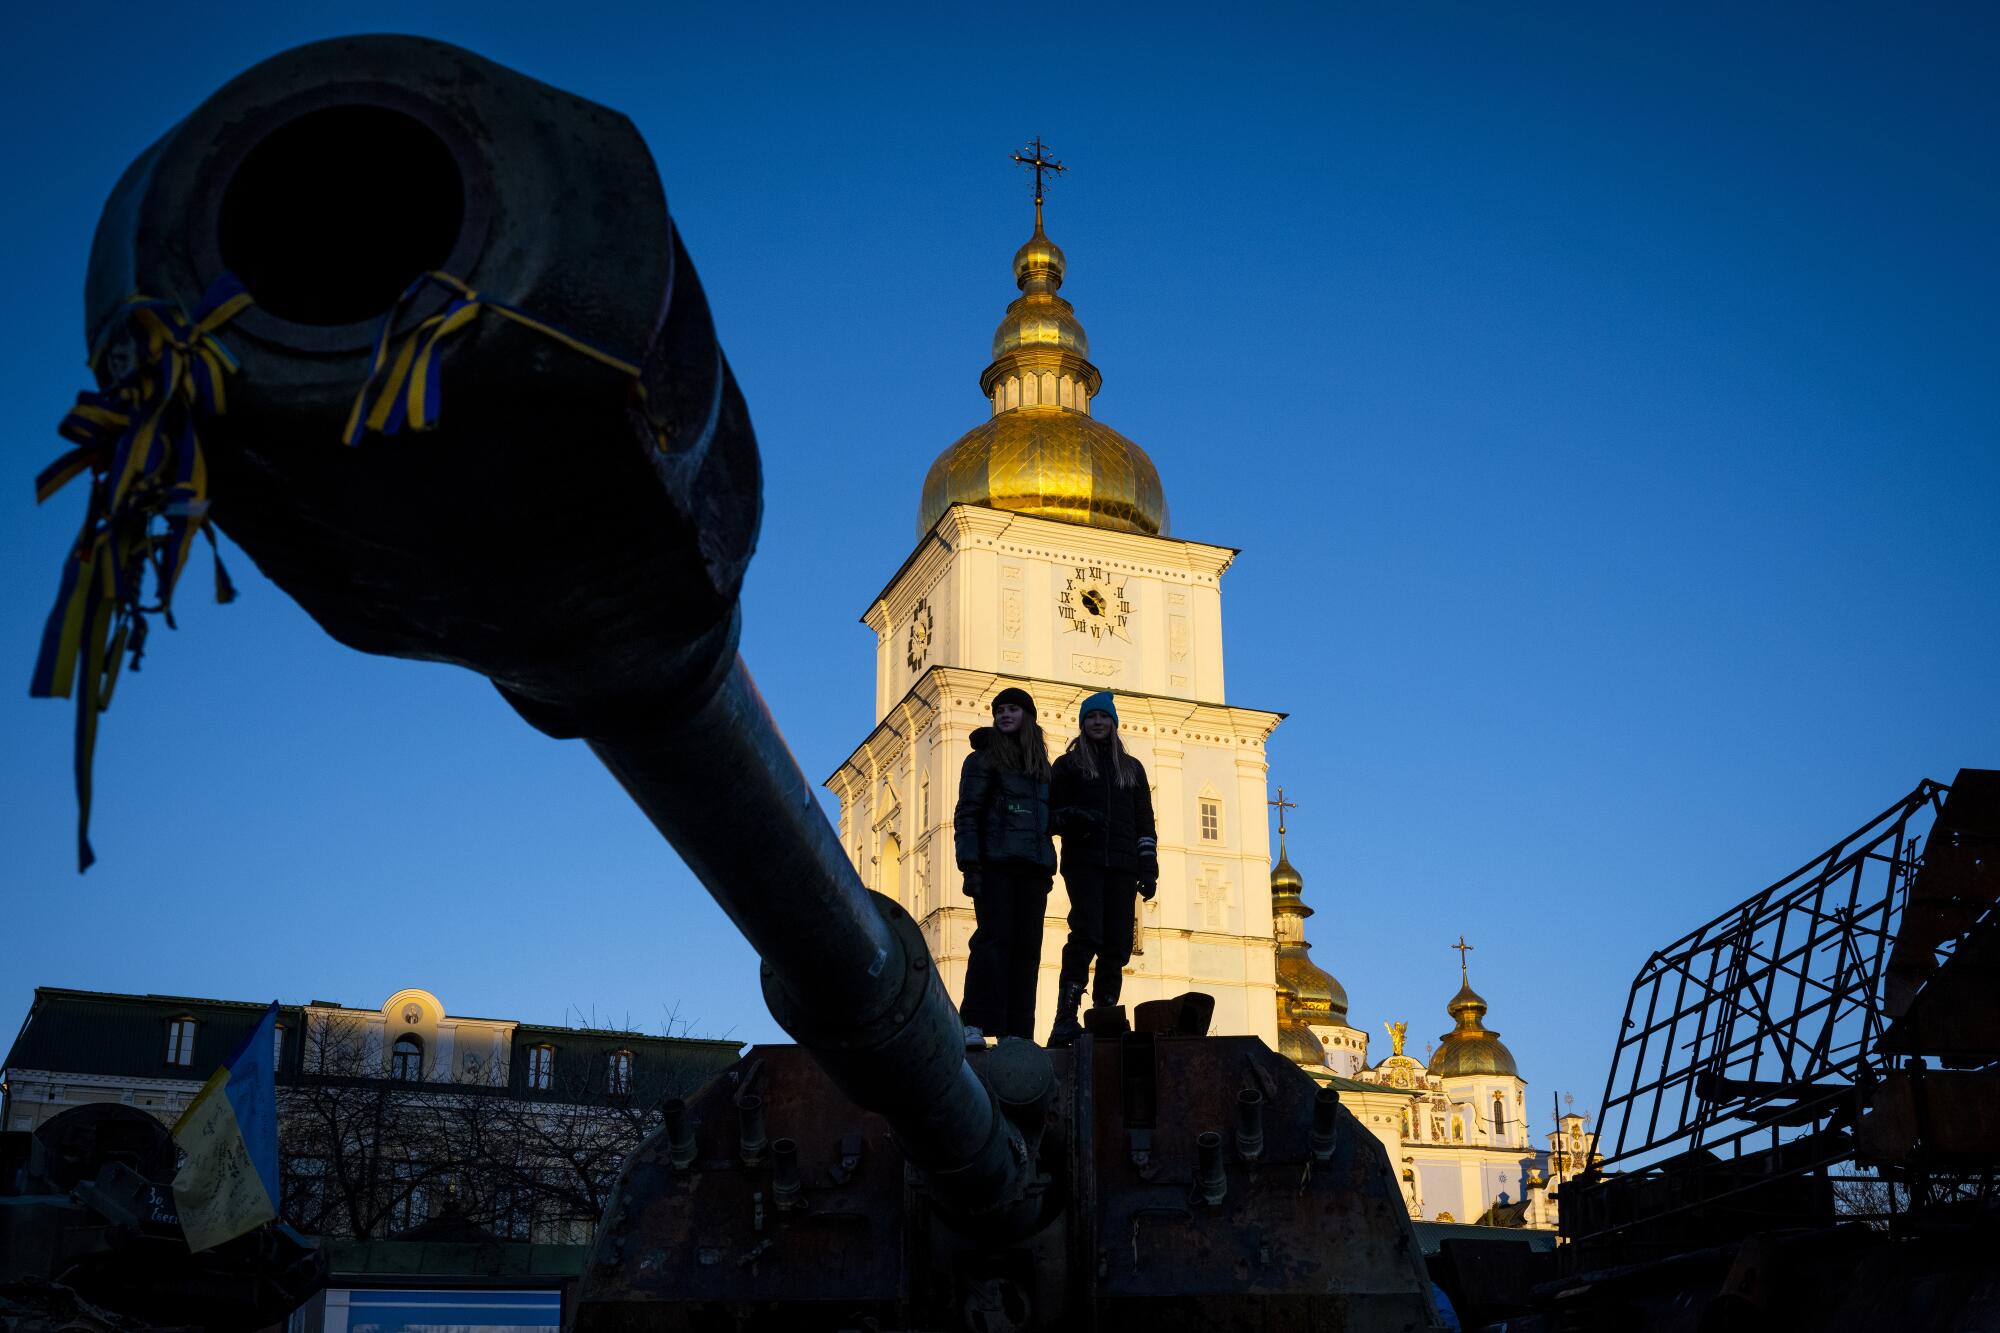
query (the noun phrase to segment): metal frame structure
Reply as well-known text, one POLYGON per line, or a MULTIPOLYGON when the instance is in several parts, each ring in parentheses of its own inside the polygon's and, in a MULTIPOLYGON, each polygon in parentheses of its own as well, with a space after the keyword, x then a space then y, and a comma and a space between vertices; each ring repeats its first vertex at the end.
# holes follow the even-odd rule
POLYGON ((1593 1177, 1625 1176, 1622 1206, 1596 1211, 1572 1239, 1589 1241, 1732 1198, 1754 1213, 1760 1201, 1741 1197, 1791 1177, 1816 1176, 1828 1200, 1841 1181, 1869 1181, 1861 1199, 1849 1191, 1841 1209, 1849 1217, 1894 1212, 1908 1194, 1853 1167, 1852 1121, 1866 1091, 1894 1060, 1880 1048, 1892 1018, 1883 982, 1919 863, 1918 844, 1942 808, 1948 786, 1927 779, 1878 816, 1797 870, 1649 957, 1631 987, 1595 1137, 1602 1160, 1593 1177))

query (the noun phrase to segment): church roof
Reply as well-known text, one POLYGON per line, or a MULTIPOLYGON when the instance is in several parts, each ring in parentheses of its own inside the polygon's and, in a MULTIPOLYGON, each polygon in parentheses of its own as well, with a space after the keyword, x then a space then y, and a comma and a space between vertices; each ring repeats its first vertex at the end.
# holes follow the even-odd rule
POLYGON ((1279 856, 1271 875, 1274 916, 1282 923, 1289 919, 1297 926, 1280 929, 1275 968, 1281 985, 1289 988, 1295 997, 1293 1008, 1302 1022, 1324 1025, 1344 1025, 1348 1022, 1349 998, 1342 984, 1310 959, 1310 944, 1304 939, 1303 920, 1314 912, 1303 900, 1303 877, 1289 860, 1281 828, 1279 856))
POLYGON ((1429 1073, 1440 1077, 1483 1076, 1519 1077, 1514 1057, 1495 1032, 1484 1027, 1482 1019, 1488 1008, 1487 1002, 1470 987, 1469 980, 1462 968, 1462 987, 1447 1004, 1447 1012, 1457 1023, 1453 1030, 1443 1035, 1429 1062, 1429 1073))
POLYGON ((1014 276, 1021 293, 1009 306, 992 339, 992 361, 981 374, 980 387, 991 403, 992 418, 967 432, 938 456, 925 476, 917 530, 926 533, 952 504, 971 504, 1089 526, 1160 536, 1168 534, 1168 509, 1156 468, 1143 449, 1089 414, 1103 377, 1089 358, 1089 341, 1071 303, 1057 295, 1066 273, 1066 256, 1042 230, 1039 196, 1035 232, 1013 257, 1014 276))

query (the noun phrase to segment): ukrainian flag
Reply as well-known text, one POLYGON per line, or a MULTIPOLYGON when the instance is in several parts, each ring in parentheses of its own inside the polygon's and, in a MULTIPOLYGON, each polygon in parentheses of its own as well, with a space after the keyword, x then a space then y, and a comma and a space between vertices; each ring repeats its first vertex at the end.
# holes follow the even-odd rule
POLYGON ((231 1240, 277 1217, 278 1189, 274 1046, 277 1005, 274 1001, 230 1060, 212 1075, 171 1131, 187 1158, 172 1185, 188 1249, 198 1252, 231 1240))

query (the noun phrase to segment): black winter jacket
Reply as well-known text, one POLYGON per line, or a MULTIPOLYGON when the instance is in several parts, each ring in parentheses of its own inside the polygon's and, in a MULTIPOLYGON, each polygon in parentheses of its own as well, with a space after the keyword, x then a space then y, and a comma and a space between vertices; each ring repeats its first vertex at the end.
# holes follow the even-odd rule
POLYGON ((984 752, 999 735, 993 728, 979 728, 970 735, 973 752, 964 760, 954 815, 955 852, 959 870, 998 863, 1027 864, 1052 873, 1057 863, 1051 836, 1049 786, 1024 774, 1003 769, 984 752))
POLYGON ((1074 753, 1064 753, 1053 764, 1051 798, 1056 830, 1063 837, 1062 866, 1088 865, 1135 871, 1142 858, 1156 858, 1156 827, 1148 780, 1142 763, 1128 755, 1126 760, 1136 770, 1132 786, 1120 787, 1112 778, 1108 745, 1098 752, 1099 778, 1086 778, 1074 753))

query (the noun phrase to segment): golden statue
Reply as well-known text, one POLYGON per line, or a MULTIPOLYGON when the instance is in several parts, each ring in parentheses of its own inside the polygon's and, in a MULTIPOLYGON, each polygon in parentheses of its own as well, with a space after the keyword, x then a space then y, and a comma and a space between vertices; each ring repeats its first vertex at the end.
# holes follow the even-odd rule
POLYGON ((1393 1048, 1392 1055, 1399 1057, 1403 1055, 1408 1023, 1401 1021, 1385 1023, 1385 1027, 1391 1038, 1393 1048))

